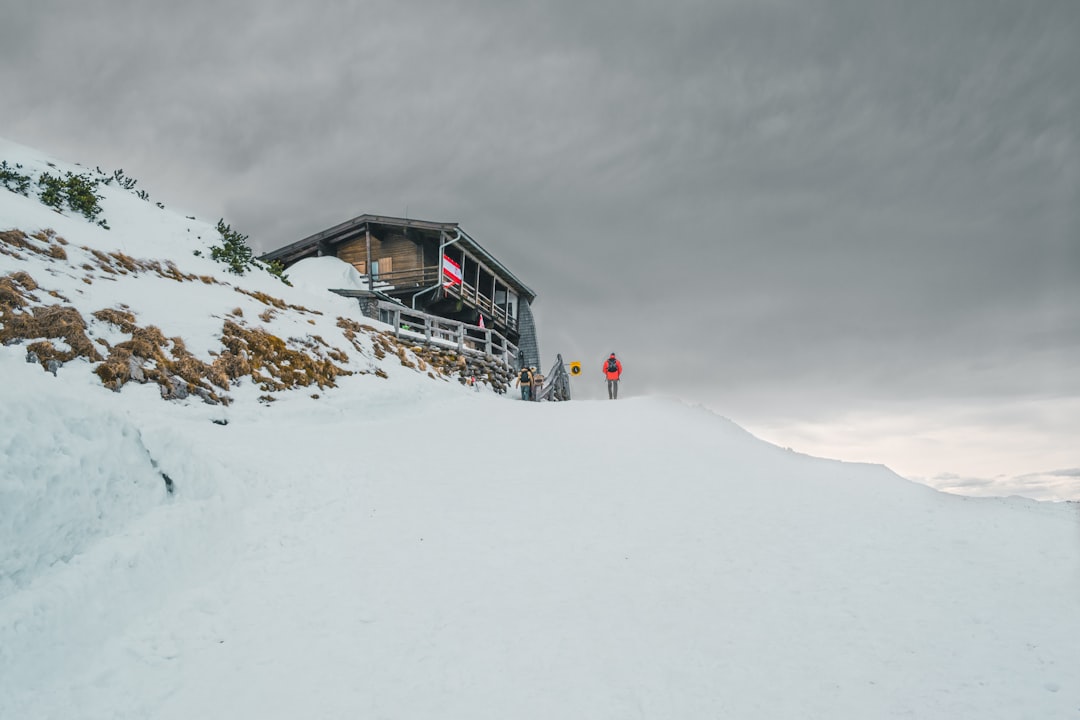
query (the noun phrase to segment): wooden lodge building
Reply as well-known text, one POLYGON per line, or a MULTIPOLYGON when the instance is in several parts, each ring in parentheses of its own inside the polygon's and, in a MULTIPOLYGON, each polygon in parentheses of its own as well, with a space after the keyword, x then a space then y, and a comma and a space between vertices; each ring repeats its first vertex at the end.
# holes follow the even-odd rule
POLYGON ((394 325, 396 333, 409 333, 428 342, 455 339, 459 345, 481 350, 515 367, 523 365, 540 367, 536 329, 530 306, 537 294, 455 223, 443 223, 364 214, 263 255, 262 261, 279 261, 287 267, 307 257, 333 256, 352 264, 365 279, 365 290, 329 288, 332 292, 358 299, 365 315, 394 325))

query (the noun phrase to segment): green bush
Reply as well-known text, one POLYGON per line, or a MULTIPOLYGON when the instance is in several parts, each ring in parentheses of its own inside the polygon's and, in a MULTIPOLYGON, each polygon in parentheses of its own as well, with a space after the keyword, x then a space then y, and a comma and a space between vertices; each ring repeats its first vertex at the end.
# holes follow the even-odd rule
POLYGON ((28 192, 31 182, 31 176, 17 172, 22 169, 22 165, 16 164, 13 169, 6 161, 0 161, 0 182, 8 190, 28 197, 28 192))
POLYGON ((87 175, 76 175, 68 171, 65 176, 66 199, 70 208, 80 213, 90 221, 95 221, 102 211, 99 202, 102 198, 96 192, 99 181, 87 175))
POLYGON ((123 170, 119 169, 114 171, 113 176, 110 180, 106 180, 106 184, 113 179, 117 180, 118 185, 124 189, 131 190, 136 186, 137 182, 135 179, 125 176, 123 170))
POLYGON ((235 231, 220 218, 216 227, 223 240, 222 246, 211 246, 211 257, 215 260, 223 263, 228 266, 230 272, 241 275, 254 265, 255 260, 253 252, 247 242, 248 237, 235 231))
POLYGON ((87 175, 77 175, 69 171, 62 178, 43 172, 37 182, 39 188, 38 197, 42 203, 57 210, 62 210, 65 204, 72 210, 78 212, 88 219, 107 229, 108 226, 104 220, 96 220, 103 210, 99 203, 101 197, 96 192, 99 181, 87 175))
POLYGON ((38 179, 38 186, 41 188, 38 193, 39 200, 44 204, 59 211, 63 209, 64 193, 64 187, 63 182, 60 178, 53 176, 48 173, 43 173, 38 179))
POLYGON ((285 268, 284 264, 279 260, 274 260, 267 263, 260 263, 267 272, 279 279, 287 285, 291 285, 286 275, 284 274, 285 268))
MULTIPOLYGON (((269 263, 264 263, 255 258, 254 254, 247 242, 248 236, 235 231, 220 218, 216 227, 223 240, 222 245, 210 247, 212 259, 224 263, 232 273, 242 275, 249 269, 254 268, 264 270, 288 285, 292 285, 284 274, 285 266, 279 261, 273 261, 269 263)), ((200 255, 199 251, 195 251, 195 255, 200 255)))

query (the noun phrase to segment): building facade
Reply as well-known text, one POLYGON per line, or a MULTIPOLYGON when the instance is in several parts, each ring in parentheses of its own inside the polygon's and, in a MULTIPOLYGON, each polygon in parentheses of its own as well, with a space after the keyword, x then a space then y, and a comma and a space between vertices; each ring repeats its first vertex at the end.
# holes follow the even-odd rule
POLYGON ((358 298, 366 313, 375 319, 386 320, 387 303, 396 303, 405 308, 496 332, 518 350, 513 364, 541 367, 536 327, 531 310, 536 294, 456 223, 443 223, 364 214, 263 255, 263 261, 279 261, 287 267, 307 257, 334 256, 354 266, 368 284, 363 292, 327 289, 358 298), (375 313, 380 306, 383 310, 381 317, 375 313))

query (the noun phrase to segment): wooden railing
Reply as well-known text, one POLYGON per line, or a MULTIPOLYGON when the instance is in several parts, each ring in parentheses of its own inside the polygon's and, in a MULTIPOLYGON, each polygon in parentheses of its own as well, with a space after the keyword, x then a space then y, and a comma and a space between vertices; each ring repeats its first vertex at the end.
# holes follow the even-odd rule
MULTIPOLYGON (((411 289, 432 288, 441 282, 438 265, 420 268, 379 273, 374 277, 375 288, 385 291, 392 289, 406 290, 411 289)), ((517 318, 510 315, 508 307, 496 305, 493 299, 480 292, 478 288, 467 282, 447 286, 443 289, 448 295, 460 298, 468 304, 476 308, 488 318, 500 323, 506 328, 517 329, 517 318)))
POLYGON ((496 306, 493 300, 479 292, 477 288, 466 282, 448 286, 445 290, 451 295, 456 296, 475 307, 487 316, 509 328, 515 329, 517 325, 517 319, 510 315, 507 308, 496 306))
POLYGON ((438 280, 438 266, 377 273, 374 279, 376 283, 384 283, 396 287, 406 288, 411 287, 427 287, 435 284, 438 280))
POLYGON ((558 353, 556 362, 549 373, 545 376, 538 395, 535 400, 567 401, 571 399, 570 378, 561 355, 558 353))
POLYGON ((480 354, 497 359, 508 367, 514 364, 518 355, 518 348, 499 332, 491 328, 485 328, 428 314, 386 301, 378 301, 379 320, 392 325, 396 338, 415 340, 426 344, 452 348, 463 354, 480 354))

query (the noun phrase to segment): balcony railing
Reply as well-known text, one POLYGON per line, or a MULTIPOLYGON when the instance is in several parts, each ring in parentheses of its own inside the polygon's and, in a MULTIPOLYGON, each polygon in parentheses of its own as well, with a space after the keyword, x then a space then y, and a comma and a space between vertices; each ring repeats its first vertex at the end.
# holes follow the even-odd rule
POLYGON ((508 367, 514 365, 518 355, 518 347, 496 330, 451 320, 407 308, 395 303, 380 301, 378 305, 379 320, 392 326, 395 336, 400 339, 408 339, 442 347, 455 349, 462 354, 481 354, 498 360, 508 367))
MULTIPOLYGON (((476 309, 490 319, 506 328, 513 330, 517 330, 517 318, 511 315, 509 306, 495 304, 494 299, 484 294, 472 284, 465 282, 446 286, 442 289, 447 295, 462 299, 464 303, 476 309)), ((373 286, 378 290, 391 293, 395 290, 418 290, 435 286, 441 282, 437 265, 415 269, 385 272, 380 272, 375 276, 373 286)))

